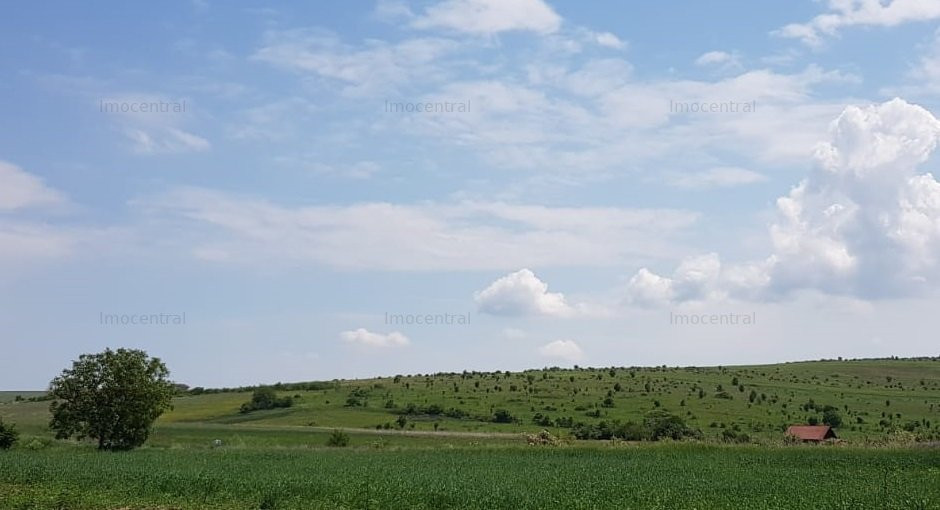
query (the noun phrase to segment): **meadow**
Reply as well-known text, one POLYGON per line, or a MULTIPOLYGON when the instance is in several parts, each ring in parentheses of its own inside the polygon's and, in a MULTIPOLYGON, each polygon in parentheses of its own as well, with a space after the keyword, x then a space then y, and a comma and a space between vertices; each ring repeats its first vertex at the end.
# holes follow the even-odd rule
POLYGON ((674 444, 666 445, 555 448, 495 447, 440 449, 324 449, 314 450, 240 449, 211 451, 148 449, 132 452, 103 454, 88 450, 15 451, 6 453, 0 461, 0 507, 14 509, 41 508, 98 509, 109 508, 330 509, 353 508, 427 509, 448 508, 563 508, 718 509, 755 508, 923 509, 940 507, 940 455, 930 450, 867 450, 804 447, 784 448, 735 447, 674 444))
POLYGON ((161 417, 145 447, 130 452, 103 453, 84 443, 54 440, 47 428, 49 401, 15 401, 9 393, 0 405, 0 418, 15 423, 23 435, 15 449, 0 453, 0 508, 30 509, 179 508, 767 508, 940 508, 940 449, 931 445, 940 430, 940 360, 821 361, 745 367, 638 367, 547 369, 513 372, 433 374, 275 385, 278 397, 290 399, 291 407, 240 413, 240 407, 252 397, 251 388, 220 390, 193 388, 174 399, 174 409, 161 417), (576 439, 577 424, 639 420, 655 409, 676 414, 703 433, 698 441, 650 443, 576 439), (785 426, 821 418, 824 405, 839 411, 841 444, 825 446, 785 445, 785 426), (523 434, 546 430, 561 440, 557 446, 528 446, 523 434), (327 447, 328 438, 336 427, 345 430, 350 440, 346 448, 327 447), (747 440, 727 444, 726 429, 747 440))

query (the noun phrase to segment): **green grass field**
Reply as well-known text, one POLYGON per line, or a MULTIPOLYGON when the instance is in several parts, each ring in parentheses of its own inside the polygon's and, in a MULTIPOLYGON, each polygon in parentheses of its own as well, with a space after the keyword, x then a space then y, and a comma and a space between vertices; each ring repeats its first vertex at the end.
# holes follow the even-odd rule
POLYGON ((555 369, 514 372, 419 375, 313 384, 280 386, 279 395, 294 398, 292 408, 239 413, 252 393, 234 391, 181 396, 160 420, 145 447, 128 453, 98 453, 88 444, 54 440, 47 428, 49 402, 12 402, 12 396, 0 403, 0 416, 23 432, 20 444, 10 452, 0 452, 0 508, 770 508, 940 508, 940 448, 924 446, 874 448, 905 428, 922 437, 935 438, 940 428, 940 361, 885 360, 812 362, 747 367, 555 369), (653 409, 666 409, 704 432, 704 443, 644 444, 573 440, 570 422, 637 421, 653 409), (806 403, 837 407, 844 423, 836 430, 844 442, 839 446, 783 446, 783 430, 788 424, 803 423, 821 414, 806 403), (527 446, 522 433, 546 429, 565 440, 560 447, 527 446), (730 428, 749 434, 752 446, 718 445, 721 431, 730 428), (340 427, 350 434, 349 448, 325 447, 331 429, 340 427), (508 423, 494 423, 494 412, 503 409, 514 419, 508 423))
POLYGON ((792 508, 887 509, 926 509, 940 506, 940 457, 935 450, 864 450, 804 447, 778 448, 683 445, 647 445, 642 447, 508 448, 409 449, 401 450, 295 450, 243 449, 207 451, 146 449, 128 453, 99 453, 88 450, 15 451, 4 454, 0 463, 0 508, 44 508, 333 509, 350 508, 429 509, 451 508, 536 509, 554 508, 691 509, 792 508))

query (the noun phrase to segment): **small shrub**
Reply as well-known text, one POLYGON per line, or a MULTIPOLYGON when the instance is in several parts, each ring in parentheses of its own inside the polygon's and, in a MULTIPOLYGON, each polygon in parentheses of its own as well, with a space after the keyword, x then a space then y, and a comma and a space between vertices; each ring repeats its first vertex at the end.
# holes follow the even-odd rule
POLYGON ((339 429, 334 429, 330 435, 327 441, 326 445, 332 447, 344 447, 348 446, 350 439, 348 434, 339 429))
POLYGON ((840 414, 836 409, 827 407, 824 411, 822 421, 825 424, 830 426, 834 428, 840 427, 842 423, 842 419, 840 414))
POLYGON ((19 437, 19 433, 18 432, 13 424, 4 424, 2 420, 0 420, 0 450, 10 449, 17 441, 19 437))
POLYGON ((253 392, 251 401, 243 404, 240 408, 240 412, 244 414, 249 413, 253 411, 280 408, 287 408, 292 406, 294 402, 294 398, 288 397, 278 398, 274 389, 266 387, 257 389, 253 392))
POLYGON ((492 421, 496 423, 510 423, 514 422, 514 418, 509 411, 503 409, 495 410, 492 421))
POLYGON ((721 434, 721 440, 725 442, 732 443, 748 443, 752 440, 749 435, 745 433, 740 433, 735 431, 731 429, 724 429, 721 434))
POLYGON ((50 441, 38 438, 34 438, 23 444, 23 448, 32 451, 38 451, 47 448, 50 444, 50 441))
POLYGON ((539 446, 556 446, 560 444, 560 440, 555 436, 544 429, 537 434, 525 434, 528 445, 539 446))

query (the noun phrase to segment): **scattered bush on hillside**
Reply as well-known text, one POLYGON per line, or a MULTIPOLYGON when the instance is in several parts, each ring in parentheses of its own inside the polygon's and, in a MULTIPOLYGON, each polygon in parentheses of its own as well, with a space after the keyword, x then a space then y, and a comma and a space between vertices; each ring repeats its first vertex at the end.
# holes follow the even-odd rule
POLYGON ((494 412, 492 419, 493 422, 498 423, 511 423, 515 421, 514 417, 511 414, 508 410, 503 409, 499 409, 494 412))
POLYGON ((834 408, 830 406, 826 406, 823 412, 822 423, 834 428, 840 427, 842 424, 842 419, 840 413, 834 408))
POLYGON ((618 439, 632 441, 656 441, 664 439, 678 440, 688 438, 702 438, 702 432, 686 425, 683 419, 664 410, 660 409, 647 413, 642 423, 638 423, 630 421, 623 423, 617 420, 609 422, 603 420, 597 424, 589 424, 579 423, 574 426, 572 433, 577 439, 598 440, 618 439))
POLYGON ((349 394, 346 400, 345 407, 365 407, 367 404, 367 399, 370 393, 366 390, 361 388, 356 388, 349 394))
POLYGON ((19 436, 18 432, 13 424, 5 424, 0 418, 0 450, 6 450, 11 448, 18 440, 19 436))
POLYGON ((749 435, 745 433, 741 433, 731 429, 724 429, 721 434, 720 437, 723 442, 734 443, 748 443, 752 440, 749 435))
POLYGON ((293 399, 289 397, 278 398, 274 389, 268 387, 266 388, 260 388, 254 391, 252 395, 251 401, 243 404, 240 409, 240 413, 249 413, 253 411, 280 408, 287 408, 293 406, 293 399))
POLYGON ((649 431, 650 439, 655 441, 666 438, 677 440, 689 437, 701 437, 701 432, 688 426, 680 416, 672 414, 664 410, 655 410, 648 413, 644 419, 644 427, 649 431))
POLYGON ((327 440, 326 445, 332 447, 345 447, 349 445, 350 439, 348 434, 339 429, 334 429, 330 435, 327 440))
POLYGON ((532 420, 534 424, 546 427, 550 427, 554 425, 553 420, 548 416, 540 413, 536 413, 532 420))

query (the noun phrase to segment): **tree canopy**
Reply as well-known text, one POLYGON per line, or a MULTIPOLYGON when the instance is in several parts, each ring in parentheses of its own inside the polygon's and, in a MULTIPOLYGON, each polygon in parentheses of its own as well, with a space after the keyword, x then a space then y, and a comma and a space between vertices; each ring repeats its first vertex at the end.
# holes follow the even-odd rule
POLYGON ((84 354, 50 383, 50 394, 54 400, 50 406, 52 417, 50 425, 60 440, 75 437, 80 440, 88 438, 95 439, 100 450, 128 450, 142 445, 149 436, 154 421, 171 406, 171 399, 175 392, 174 384, 168 380, 169 371, 160 359, 150 357, 143 350, 123 349, 107 350, 97 354, 84 354))

